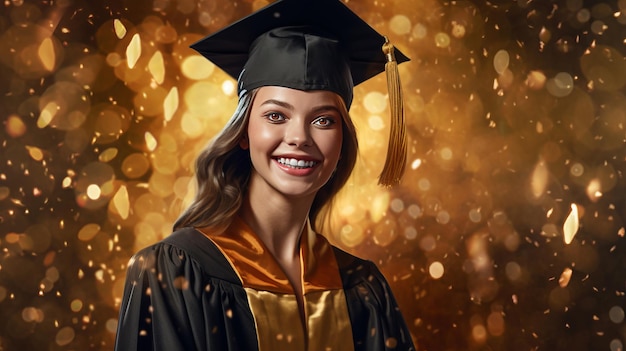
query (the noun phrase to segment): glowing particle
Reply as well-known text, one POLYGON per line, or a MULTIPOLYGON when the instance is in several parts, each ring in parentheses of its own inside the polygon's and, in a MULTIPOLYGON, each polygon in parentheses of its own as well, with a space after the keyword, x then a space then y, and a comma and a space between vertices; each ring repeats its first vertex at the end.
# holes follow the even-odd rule
POLYGON ((610 343, 610 351, 623 351, 624 349, 624 347, 622 341, 619 339, 612 339, 610 343))
POLYGON ((449 212, 444 210, 437 212, 436 218, 437 222, 441 224, 446 224, 450 222, 451 218, 451 216, 449 212))
POLYGON ((201 55, 191 55, 184 59, 181 65, 181 71, 184 76, 190 79, 197 80, 202 80, 207 78, 211 76, 215 69, 215 65, 207 60, 201 55))
POLYGON ((617 306, 610 307, 612 308, 609 311, 609 318, 612 322, 616 324, 620 324, 624 321, 625 317, 625 313, 623 308, 620 306, 615 305, 617 306))
POLYGON ((419 168, 421 166, 422 162, 422 160, 418 158, 419 159, 415 159, 411 164, 411 169, 415 170, 419 168))
POLYGON ((469 211, 469 216, 468 214, 470 221, 471 221, 475 223, 479 223, 482 219, 481 209, 479 208, 474 208, 469 211))
POLYGON ((505 50, 499 50, 495 55, 493 61, 493 65, 496 72, 501 75, 502 74, 508 69, 510 61, 509 53, 505 50))
POLYGON ((340 238, 342 243, 348 247, 354 247, 361 243, 364 239, 364 236, 357 230, 356 230, 354 226, 350 224, 346 224, 341 227, 340 232, 340 238))
POLYGON ((42 63, 44 68, 48 71, 53 71, 56 63, 56 57, 52 40, 49 38, 45 38, 40 45, 38 49, 38 56, 42 63))
POLYGON ((95 279, 101 282, 104 282, 104 272, 101 268, 94 273, 94 277, 97 278, 95 279))
POLYGON ((414 204, 413 204, 408 207, 407 212, 411 218, 415 219, 421 216, 422 214, 422 210, 418 205, 414 204))
POLYGON ((176 289, 185 290, 189 289, 189 281, 183 276, 179 276, 173 280, 173 285, 176 289))
POLYGON ((571 243, 579 228, 578 208, 576 204, 572 203, 571 206, 571 210, 563 225, 564 241, 567 245, 571 243))
POLYGON ((601 184, 600 180, 596 178, 597 179, 592 179, 587 186, 586 190, 587 196, 588 196, 590 200, 595 201, 602 196, 601 188, 601 184))
POLYGON ((155 150, 158 144, 158 143, 155 137, 149 132, 145 132, 144 138, 147 146, 148 150, 153 151, 155 150))
POLYGON ((55 340, 57 345, 62 346, 68 345, 69 344, 74 340, 75 336, 75 332, 73 328, 69 327, 65 327, 63 328, 62 328, 57 332, 55 340))
POLYGON ((427 191, 430 190, 431 186, 431 181, 425 178, 421 178, 418 182, 418 188, 423 191, 427 191))
POLYGON ((577 162, 576 161, 570 168, 570 174, 575 177, 579 177, 583 175, 585 170, 584 166, 581 164, 577 162))
POLYGON ((427 34, 427 28, 425 25, 421 24, 416 24, 413 28, 412 32, 412 36, 419 39, 425 38, 427 34))
POLYGON ((27 130, 26 126, 20 117, 15 115, 12 115, 7 118, 5 129, 8 135, 14 138, 21 136, 25 134, 27 130))
POLYGON ((487 319, 487 328, 490 334, 494 336, 500 336, 504 333, 505 329, 505 322, 502 313, 494 311, 494 312, 490 313, 487 319))
POLYGON ((87 224, 80 229, 78 233, 78 239, 82 241, 89 241, 93 239, 100 231, 101 228, 100 225, 93 223, 89 223, 91 224, 87 224))
POLYGON ((112 160, 116 157, 118 153, 118 149, 114 147, 112 147, 105 150, 99 155, 98 160, 101 162, 108 162, 112 160))
POLYGON ((412 226, 408 226, 410 227, 406 227, 404 233, 405 238, 409 240, 413 240, 417 237, 418 233, 416 228, 412 226))
POLYGON ((544 73, 540 71, 535 70, 528 73, 525 83, 529 88, 536 90, 542 89, 545 85, 547 79, 544 73))
POLYGON ((163 103, 164 117, 165 122, 171 121, 179 105, 179 98, 178 91, 177 87, 172 87, 165 98, 163 103))
POLYGON ((543 160, 541 160, 536 164, 532 175, 531 182, 531 190, 534 197, 537 198, 541 197, 546 189, 549 178, 549 171, 547 166, 543 160))
POLYGON ((445 147, 441 149, 439 153, 441 158, 446 161, 448 161, 452 159, 453 157, 453 152, 449 147, 445 147))
POLYGON ((484 325, 480 324, 476 324, 472 329, 472 336, 476 342, 484 342, 487 336, 487 331, 484 325))
POLYGON ((111 318, 106 321, 106 330, 111 333, 115 333, 117 331, 118 321, 119 320, 115 319, 111 318))
POLYGON ((399 213, 404 210, 404 202, 400 199, 396 198, 391 201, 390 206, 391 210, 396 213, 399 213))
POLYGON ((385 339, 385 344, 386 348, 392 349, 396 348, 398 343, 396 338, 392 337, 385 339))
POLYGON ((138 60, 141 55, 141 40, 139 34, 135 34, 132 38, 126 50, 127 64, 130 69, 134 68, 138 60))
POLYGON ((20 235, 16 233, 10 233, 5 236, 5 241, 8 243, 14 244, 19 242, 20 238, 20 235))
POLYGON ((127 33, 127 30, 123 24, 119 19, 115 19, 113 25, 114 23, 114 29, 116 36, 120 39, 124 38, 127 33))
POLYGON ((115 208, 122 219, 127 219, 129 215, 130 206, 129 199, 128 190, 127 192, 126 186, 122 185, 112 199, 112 203, 115 208))
POLYGON ((519 280, 522 276, 522 269, 520 265, 516 262, 508 262, 505 267, 505 271, 507 278, 511 281, 515 281, 519 280))
POLYGON ((368 125, 372 130, 377 131, 384 129, 385 125, 384 121, 381 117, 377 115, 373 115, 368 118, 368 125))
POLYGON ((382 247, 388 246, 394 241, 398 234, 397 225, 396 221, 392 219, 385 218, 377 223, 372 230, 372 238, 374 243, 382 247))
POLYGON ((558 282, 560 287, 564 288, 568 286, 569 283, 573 272, 571 268, 568 267, 564 269, 559 278, 558 282))
POLYGON ((235 86, 232 80, 225 80, 222 84, 222 90, 224 94, 229 96, 233 94, 235 91, 235 86))
POLYGON ((203 124, 200 116, 194 114, 188 113, 184 113, 181 118, 180 126, 181 124, 181 129, 187 136, 192 137, 197 137, 203 134, 204 130, 203 124))
POLYGON ((60 277, 60 273, 58 269, 55 267, 51 267, 46 270, 45 278, 54 283, 58 281, 60 277))
POLYGON ((440 33, 442 32, 435 34, 435 42, 436 46, 440 48, 444 48, 449 47, 451 41, 449 36, 445 33, 440 33))
POLYGON ((392 32, 399 35, 406 35, 411 31, 412 27, 410 19, 404 15, 394 15, 389 22, 389 26, 392 32))
POLYGON ((581 23, 585 23, 589 21, 591 18, 591 13, 588 9, 584 8, 586 9, 581 9, 576 13, 576 17, 577 21, 581 23))
POLYGON ((370 206, 370 210, 372 222, 377 223, 384 218, 386 211, 389 206, 390 200, 390 194, 387 192, 383 192, 374 198, 370 206))
MULTIPOLYGON (((134 179, 138 178, 142 176, 148 172, 150 168, 150 162, 145 154, 137 152, 127 156, 122 163, 121 168, 122 172, 128 177, 134 179)), ((152 145, 148 145, 149 148, 152 145)), ((145 141, 148 142, 148 140, 145 141)))
POLYGON ((455 21, 452 21, 451 26, 452 24, 451 33, 455 38, 462 38, 465 36, 466 32, 467 31, 465 26, 455 21))
POLYGON ((593 32, 598 35, 602 35, 608 28, 608 27, 604 22, 600 20, 597 20, 592 22, 590 27, 592 31, 593 32))
POLYGON ((363 100, 363 104, 367 111, 373 114, 378 114, 384 112, 387 106, 387 100, 385 95, 381 93, 376 91, 372 91, 365 96, 363 100))
POLYGON ((70 309, 74 312, 79 312, 83 307, 83 302, 77 298, 70 303, 70 309))
POLYGON ((551 32, 548 28, 544 27, 542 27, 539 33, 539 38, 541 42, 545 43, 549 42, 552 37, 552 33, 551 32))
POLYGON ((165 74, 165 69, 163 56, 160 51, 156 51, 153 55, 149 61, 148 65, 148 69, 157 84, 162 84, 164 80, 165 74))
POLYGON ((42 310, 37 308, 31 307, 27 307, 22 310, 22 319, 27 322, 34 322, 41 323, 44 319, 44 314, 42 310))
POLYGON ((87 188, 86 190, 86 194, 88 198, 92 200, 96 200, 100 198, 102 192, 100 186, 96 184, 90 184, 87 188))
POLYGON ((429 267, 429 272, 430 276, 434 279, 440 279, 444 274, 445 269, 444 268, 443 264, 437 261, 432 263, 431 263, 429 267))
POLYGON ((574 87, 574 82, 572 77, 569 73, 565 72, 560 72, 553 78, 547 81, 546 88, 550 94, 556 97, 564 97, 568 95, 573 91, 574 87))
POLYGON ((42 129, 48 126, 54 118, 58 112, 60 108, 55 102, 49 102, 41 111, 39 117, 37 121, 38 128, 42 129))
POLYGON ((37 147, 31 146, 26 146, 26 148, 31 158, 36 161, 41 161, 43 158, 43 153, 41 149, 37 147))
POLYGON ((419 245, 421 249, 427 252, 434 250, 437 246, 437 242, 435 238, 431 235, 426 235, 419 241, 419 245))

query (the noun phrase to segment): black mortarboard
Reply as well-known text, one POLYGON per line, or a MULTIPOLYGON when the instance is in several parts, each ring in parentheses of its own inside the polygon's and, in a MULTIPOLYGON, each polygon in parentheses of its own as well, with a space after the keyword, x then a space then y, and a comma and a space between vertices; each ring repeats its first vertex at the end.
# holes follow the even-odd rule
POLYGON ((396 64, 409 60, 406 56, 388 44, 387 40, 339 0, 279 0, 191 45, 197 51, 238 81, 238 90, 240 94, 262 86, 281 86, 302 90, 327 90, 335 92, 342 97, 348 109, 352 101, 353 87, 386 70, 388 74, 388 81, 395 81, 390 87, 390 100, 392 113, 398 116, 393 121, 388 155, 393 154, 393 162, 388 158, 385 169, 390 165, 396 169, 386 176, 381 175, 381 184, 390 185, 398 182, 404 169, 406 154, 406 140, 402 109, 402 100, 396 64), (390 61, 393 66, 391 73, 389 67, 390 61))

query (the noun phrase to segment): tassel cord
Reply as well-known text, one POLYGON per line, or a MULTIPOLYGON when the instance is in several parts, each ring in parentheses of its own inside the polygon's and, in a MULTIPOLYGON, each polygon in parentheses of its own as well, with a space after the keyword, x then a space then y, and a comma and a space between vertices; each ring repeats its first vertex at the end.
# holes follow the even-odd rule
POLYGON ((407 154, 407 139, 403 103, 403 98, 397 61, 395 60, 394 47, 385 36, 385 43, 383 46, 383 51, 387 57, 387 61, 385 67, 389 97, 391 119, 387 155, 386 161, 378 181, 379 185, 390 187, 399 184, 404 173, 405 169, 407 154))

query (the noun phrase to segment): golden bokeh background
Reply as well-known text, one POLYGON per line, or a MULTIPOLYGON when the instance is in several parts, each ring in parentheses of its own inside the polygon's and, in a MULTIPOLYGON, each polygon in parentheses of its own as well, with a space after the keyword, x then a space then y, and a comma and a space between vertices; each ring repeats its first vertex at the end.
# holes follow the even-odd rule
MULTIPOLYGON (((626 339, 625 309, 626 303, 626 179, 626 0, 594 1, 572 0, 544 1, 350 0, 346 4, 391 40, 413 60, 400 66, 410 142, 408 169, 401 186, 388 190, 375 184, 384 159, 388 133, 386 85, 383 74, 357 87, 351 114, 359 131, 360 158, 350 183, 335 204, 328 238, 340 247, 377 263, 391 284, 419 350, 623 350, 626 339)), ((235 81, 187 47, 195 41, 269 3, 265 0, 46 0, 5 0, 0 7, 0 338, 0 350, 112 350, 126 266, 133 252, 170 234, 172 223, 193 193, 193 162, 197 153, 225 123, 236 106, 235 81)))

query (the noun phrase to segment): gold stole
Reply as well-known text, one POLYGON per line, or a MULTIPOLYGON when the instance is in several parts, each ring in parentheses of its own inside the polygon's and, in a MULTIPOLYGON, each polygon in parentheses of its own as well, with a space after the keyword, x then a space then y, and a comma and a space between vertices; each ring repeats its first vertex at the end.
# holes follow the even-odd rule
POLYGON ((301 238, 300 247, 300 256, 305 308, 306 332, 302 327, 295 293, 285 274, 262 242, 242 219, 237 218, 224 234, 218 235, 207 235, 223 253, 237 273, 247 294, 249 304, 255 321, 260 351, 305 350, 353 350, 352 330, 338 266, 331 246, 324 237, 315 233, 308 225, 301 238), (305 339, 305 331, 309 337, 305 339))

